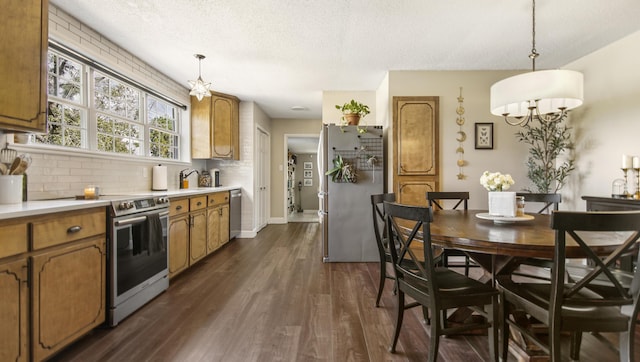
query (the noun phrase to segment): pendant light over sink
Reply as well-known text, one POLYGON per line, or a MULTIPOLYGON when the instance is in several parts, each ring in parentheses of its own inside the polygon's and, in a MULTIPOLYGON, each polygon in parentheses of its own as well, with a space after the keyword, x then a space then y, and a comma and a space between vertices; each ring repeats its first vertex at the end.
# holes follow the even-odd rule
POLYGON ((210 82, 206 83, 202 80, 201 73, 201 60, 205 58, 205 56, 200 54, 193 55, 198 59, 199 65, 199 75, 196 81, 188 81, 191 87, 190 93, 189 94, 196 97, 200 102, 203 97, 210 97, 211 95, 209 88, 210 88, 211 84, 210 82))
POLYGON ((567 70, 555 70, 535 71, 535 59, 539 56, 535 46, 535 0, 533 0, 532 47, 529 57, 532 61, 532 72, 521 74, 499 81, 492 86, 490 92, 490 108, 492 114, 502 116, 508 124, 516 126, 525 126, 530 120, 538 119, 542 122, 554 122, 562 120, 566 116, 567 111, 580 106, 583 102, 583 75, 579 72, 567 70))

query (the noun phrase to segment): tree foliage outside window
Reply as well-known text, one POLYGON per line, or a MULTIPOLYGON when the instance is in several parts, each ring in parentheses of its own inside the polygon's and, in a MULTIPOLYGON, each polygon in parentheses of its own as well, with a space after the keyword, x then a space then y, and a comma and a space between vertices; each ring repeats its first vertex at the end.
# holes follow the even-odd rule
POLYGON ((36 136, 36 142, 74 148, 82 148, 87 146, 83 141, 87 139, 87 110, 83 100, 83 67, 81 63, 54 53, 49 53, 47 59, 48 81, 48 93, 49 97, 48 106, 47 134, 36 136))
POLYGON ((180 134, 179 125, 181 112, 175 105, 157 98, 128 83, 97 70, 72 57, 50 50, 47 58, 48 80, 48 105, 47 134, 36 136, 36 142, 64 147, 83 148, 103 152, 179 160, 179 148, 180 134))
POLYGON ((150 126, 149 146, 150 156, 163 158, 174 159, 178 159, 179 140, 179 136, 177 128, 178 122, 178 111, 176 107, 168 103, 152 97, 147 97, 147 116, 150 126))

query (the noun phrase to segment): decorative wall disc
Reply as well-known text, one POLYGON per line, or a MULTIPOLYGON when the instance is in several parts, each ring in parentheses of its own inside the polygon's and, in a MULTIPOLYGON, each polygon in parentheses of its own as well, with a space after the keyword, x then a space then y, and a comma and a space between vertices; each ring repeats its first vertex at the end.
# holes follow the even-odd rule
POLYGON ((463 104, 464 99, 462 95, 462 87, 460 87, 460 93, 458 99, 458 105, 456 108, 456 114, 458 115, 456 119, 456 123, 459 127, 457 134, 456 140, 460 145, 456 148, 456 152, 458 155, 458 159, 456 163, 459 169, 459 173, 456 175, 458 180, 463 180, 467 177, 464 175, 463 168, 467 163, 464 159, 464 151, 463 144, 466 140, 467 136, 463 129, 465 121, 464 115, 465 111, 463 104))

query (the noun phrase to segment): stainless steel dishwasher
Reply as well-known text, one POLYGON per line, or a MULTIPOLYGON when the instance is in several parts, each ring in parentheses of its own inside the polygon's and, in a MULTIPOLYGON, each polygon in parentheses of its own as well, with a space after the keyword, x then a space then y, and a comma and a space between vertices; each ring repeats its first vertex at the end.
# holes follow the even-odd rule
POLYGON ((235 189, 230 191, 230 208, 229 212, 230 232, 230 240, 236 237, 240 234, 241 228, 241 201, 242 193, 240 189, 235 189))

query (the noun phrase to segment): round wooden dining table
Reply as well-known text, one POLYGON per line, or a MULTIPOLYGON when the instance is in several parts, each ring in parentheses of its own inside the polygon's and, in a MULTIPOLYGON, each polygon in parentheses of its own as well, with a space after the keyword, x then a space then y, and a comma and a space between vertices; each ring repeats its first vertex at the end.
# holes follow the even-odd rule
MULTIPOLYGON (((554 259, 555 231, 551 227, 551 216, 543 214, 530 214, 534 219, 515 222, 499 222, 478 218, 477 214, 487 212, 484 210, 435 210, 433 221, 430 226, 432 241, 433 245, 461 250, 473 254, 481 254, 528 258, 554 259)), ((598 254, 607 254, 614 250, 625 238, 612 238, 610 234, 592 233, 586 239, 590 247, 598 254)), ((584 256, 577 244, 571 240, 567 240, 567 258, 580 258, 584 256)))

